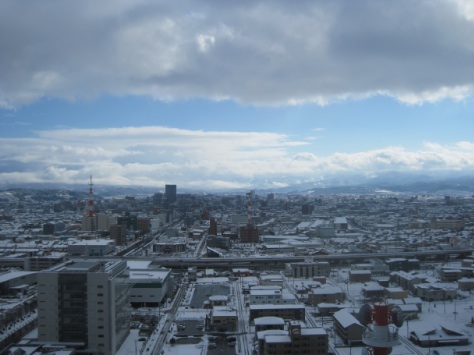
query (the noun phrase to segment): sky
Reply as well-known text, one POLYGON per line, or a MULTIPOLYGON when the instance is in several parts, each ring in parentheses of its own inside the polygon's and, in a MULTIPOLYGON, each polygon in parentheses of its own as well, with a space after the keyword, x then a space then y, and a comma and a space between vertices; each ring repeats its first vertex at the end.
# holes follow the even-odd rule
POLYGON ((204 0, 182 1, 144 0, 65 1, 1 0, 0 5, 0 185, 28 183, 88 184, 91 174, 95 184, 164 188, 165 183, 184 188, 207 190, 277 188, 305 182, 321 184, 336 176, 359 175, 373 177, 392 172, 470 174, 474 169, 474 0, 381 1, 377 0, 300 0, 296 2, 279 0, 225 1, 204 0))

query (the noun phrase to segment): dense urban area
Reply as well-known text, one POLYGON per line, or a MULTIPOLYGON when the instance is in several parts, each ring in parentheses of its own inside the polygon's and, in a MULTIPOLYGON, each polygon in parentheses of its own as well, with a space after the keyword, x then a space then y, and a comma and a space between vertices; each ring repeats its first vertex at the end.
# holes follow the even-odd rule
POLYGON ((166 185, 162 191, 148 196, 102 196, 94 193, 92 179, 84 191, 33 189, 12 189, 0 191, 0 354, 278 354, 471 354, 474 329, 474 195, 421 195, 375 191, 371 193, 319 194, 311 193, 283 194, 253 191, 231 194, 180 194, 176 185, 166 185))

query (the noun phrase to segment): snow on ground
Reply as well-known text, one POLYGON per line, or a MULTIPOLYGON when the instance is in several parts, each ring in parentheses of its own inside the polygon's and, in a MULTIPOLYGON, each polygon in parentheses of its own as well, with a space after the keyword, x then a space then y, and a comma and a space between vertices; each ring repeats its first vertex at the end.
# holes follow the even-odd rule
POLYGON ((165 344, 164 348, 162 350, 162 354, 185 355, 192 355, 205 354, 207 349, 206 345, 203 341, 198 344, 185 344, 175 345, 171 346, 170 344, 165 344))
MULTIPOLYGON (((463 298, 451 301, 423 302, 422 307, 422 312, 418 315, 418 319, 409 320, 404 322, 397 332, 402 339, 400 344, 392 349, 392 355, 425 354, 432 354, 435 349, 439 355, 453 355, 455 350, 470 350, 474 353, 474 328, 470 326, 472 318, 474 320, 474 294, 466 292, 462 293, 463 298), (471 339, 471 344, 464 346, 451 346, 431 348, 423 348, 418 346, 407 340, 409 332, 423 329, 434 326, 439 327, 440 324, 448 324, 461 331, 471 339)), ((364 283, 347 283, 348 270, 339 270, 335 276, 329 282, 342 288, 348 296, 346 302, 353 310, 357 312, 363 303, 362 290, 364 283)), ((361 354, 362 347, 343 348, 339 347, 336 350, 338 355, 361 354)))
POLYGON ((129 335, 117 353, 117 355, 137 354, 139 349, 140 349, 143 342, 138 342, 139 337, 138 333, 138 329, 131 329, 129 335))
MULTIPOLYGON (((423 302, 422 307, 423 311, 418 315, 418 319, 405 321, 398 331, 401 340, 400 344, 392 348, 392 355, 427 354, 433 354, 435 349, 441 355, 453 355, 454 350, 469 350, 474 351, 474 343, 466 346, 451 346, 431 348, 421 348, 407 340, 410 331, 419 330, 434 325, 438 328, 441 323, 448 324, 460 330, 474 342, 474 327, 469 326, 474 316, 474 294, 464 292, 461 299, 450 302, 423 302)), ((348 270, 338 270, 333 277, 328 280, 329 283, 344 290, 348 296, 345 302, 348 307, 357 313, 363 303, 362 291, 363 283, 347 283, 348 270)), ((154 344, 157 340, 159 331, 168 317, 163 317, 156 333, 151 336, 147 342, 139 341, 138 330, 131 330, 130 335, 117 354, 121 355, 134 354, 152 354, 154 344)), ((155 354, 191 355, 196 354, 207 354, 208 335, 196 339, 197 344, 173 344, 165 343, 161 351, 155 354)), ((180 320, 201 319, 205 316, 206 311, 199 309, 187 309, 181 306, 175 316, 176 321, 180 320)), ((363 346, 353 347, 338 347, 334 349, 337 355, 350 355, 361 354, 363 346)), ((286 281, 290 287, 306 285, 313 282, 306 279, 290 279, 286 281)), ((251 327, 247 336, 247 341, 252 342, 253 332, 251 327)), ((174 334, 174 327, 166 336, 168 341, 174 334)), ((188 301, 192 296, 193 289, 189 288, 187 297, 188 301)), ((334 335, 330 331, 330 344, 334 344, 334 335)), ((315 318, 316 324, 320 324, 319 319, 315 318)))

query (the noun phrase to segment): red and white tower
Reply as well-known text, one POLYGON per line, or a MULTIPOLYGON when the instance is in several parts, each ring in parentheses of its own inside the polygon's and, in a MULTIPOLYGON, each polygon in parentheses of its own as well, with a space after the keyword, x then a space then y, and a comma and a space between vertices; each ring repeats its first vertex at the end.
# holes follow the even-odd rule
POLYGON ((92 175, 90 175, 89 190, 89 196, 88 205, 87 216, 92 217, 96 216, 95 215, 94 206, 94 201, 93 190, 92 185, 93 187, 92 179, 92 175))
POLYGON ((396 312, 391 312, 387 304, 381 303, 375 303, 371 311, 370 306, 366 305, 361 308, 361 313, 365 313, 367 322, 372 324, 368 325, 362 336, 362 342, 370 347, 367 352, 374 355, 387 355, 391 353, 392 347, 399 344, 398 330, 395 326, 399 327, 402 321, 396 312))
POLYGON ((93 190, 92 175, 90 175, 89 188, 89 197, 87 210, 83 218, 82 223, 82 230, 87 231, 96 231, 97 227, 97 223, 96 219, 97 219, 94 209, 94 203, 93 190))

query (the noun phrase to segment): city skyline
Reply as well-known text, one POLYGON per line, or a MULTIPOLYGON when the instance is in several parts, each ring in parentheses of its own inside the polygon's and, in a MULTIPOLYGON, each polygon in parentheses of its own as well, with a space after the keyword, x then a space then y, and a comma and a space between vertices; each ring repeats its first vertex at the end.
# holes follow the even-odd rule
POLYGON ((230 188, 276 188, 304 182, 318 182, 342 174, 357 174, 374 177, 387 172, 436 173, 472 173, 474 169, 473 117, 474 113, 471 33, 474 28, 474 9, 467 0, 439 0, 414 4, 407 1, 382 4, 365 0, 356 5, 343 1, 301 1, 296 7, 284 1, 217 4, 209 1, 171 3, 158 1, 82 3, 4 1, 0 5, 0 128, 0 183, 53 183, 86 184, 92 173, 96 184, 161 187, 170 183, 185 188, 225 189, 230 188))

